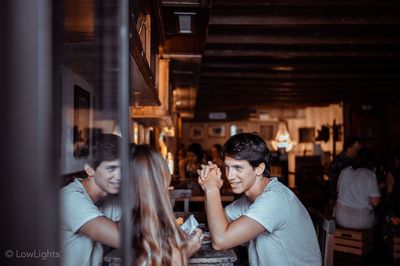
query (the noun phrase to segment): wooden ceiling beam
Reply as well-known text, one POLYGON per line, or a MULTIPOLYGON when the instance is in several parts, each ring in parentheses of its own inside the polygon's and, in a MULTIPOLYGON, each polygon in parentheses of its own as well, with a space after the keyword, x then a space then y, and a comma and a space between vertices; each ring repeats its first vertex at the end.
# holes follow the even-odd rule
POLYGON ((222 79, 225 78, 247 78, 270 79, 286 79, 290 80, 295 79, 338 79, 336 80, 345 79, 393 79, 400 80, 400 75, 397 73, 394 74, 390 73, 386 74, 380 73, 368 73, 368 75, 362 74, 345 73, 339 74, 334 73, 330 74, 329 73, 323 74, 309 74, 287 73, 273 73, 275 74, 267 73, 256 73, 252 72, 248 73, 239 72, 223 71, 204 71, 200 74, 202 78, 217 77, 222 79))
POLYGON ((258 72, 256 71, 289 72, 307 72, 311 71, 320 73, 330 71, 341 72, 350 70, 358 72, 375 71, 395 72, 400 73, 400 66, 399 62, 396 62, 384 64, 374 63, 376 64, 363 64, 359 63, 349 64, 325 63, 316 63, 312 64, 300 63, 269 63, 254 63, 248 62, 238 63, 232 62, 228 63, 224 62, 206 62, 202 64, 202 71, 217 71, 221 70, 226 71, 239 71, 244 72, 253 71, 258 72))
POLYGON ((316 52, 308 51, 279 51, 251 50, 209 50, 207 49, 204 53, 204 57, 264 57, 286 59, 294 58, 317 57, 382 57, 400 57, 400 51, 390 51, 378 50, 373 52, 365 51, 348 51, 350 52, 342 51, 314 51, 316 52))
POLYGON ((345 37, 337 36, 333 37, 323 36, 298 36, 294 38, 293 36, 264 35, 257 35, 241 33, 234 35, 215 35, 209 34, 206 41, 207 44, 222 44, 226 43, 231 44, 256 44, 279 45, 277 44, 286 45, 334 45, 340 45, 344 44, 348 45, 369 44, 367 45, 382 44, 396 44, 400 45, 400 39, 398 35, 388 35, 384 37, 376 38, 373 36, 366 36, 362 37, 358 36, 345 37))
POLYGON ((216 15, 210 17, 209 26, 211 27, 215 25, 227 25, 231 26, 242 25, 261 26, 268 25, 319 25, 319 26, 326 25, 383 25, 400 24, 400 18, 392 17, 394 18, 386 17, 360 18, 353 18, 351 17, 347 18, 339 17, 333 18, 317 17, 317 18, 309 16, 301 17, 297 17, 271 16, 266 15, 268 14, 259 15, 255 15, 246 14, 242 15, 226 15, 214 16, 216 15))
POLYGON ((214 8, 215 7, 222 7, 235 6, 239 7, 254 6, 262 7, 263 6, 269 7, 270 6, 288 6, 292 7, 297 6, 347 6, 351 5, 366 6, 377 6, 375 5, 383 6, 381 5, 396 6, 399 2, 396 0, 338 0, 334 1, 328 0, 278 0, 280 1, 272 0, 237 0, 233 1, 219 0, 213 0, 212 4, 214 8))

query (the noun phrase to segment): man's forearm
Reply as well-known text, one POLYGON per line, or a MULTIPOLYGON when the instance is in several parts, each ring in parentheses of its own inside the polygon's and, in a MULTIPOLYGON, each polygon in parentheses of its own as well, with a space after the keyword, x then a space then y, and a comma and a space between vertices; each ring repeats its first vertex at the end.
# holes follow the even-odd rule
POLYGON ((213 243, 220 243, 224 238, 224 234, 227 229, 229 224, 225 215, 225 213, 222 205, 220 193, 219 189, 217 187, 213 188, 205 190, 205 203, 207 215, 208 225, 212 237, 213 243))

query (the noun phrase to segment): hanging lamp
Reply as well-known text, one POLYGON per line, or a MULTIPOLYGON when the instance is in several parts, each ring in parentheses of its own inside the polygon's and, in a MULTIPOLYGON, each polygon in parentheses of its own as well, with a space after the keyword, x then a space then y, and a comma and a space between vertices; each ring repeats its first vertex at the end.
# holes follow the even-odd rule
POLYGON ((296 143, 297 142, 292 141, 292 140, 289 133, 287 129, 286 123, 284 121, 280 121, 278 125, 278 128, 275 137, 275 139, 271 141, 271 143, 272 147, 276 150, 283 150, 287 152, 289 152, 293 148, 296 143))

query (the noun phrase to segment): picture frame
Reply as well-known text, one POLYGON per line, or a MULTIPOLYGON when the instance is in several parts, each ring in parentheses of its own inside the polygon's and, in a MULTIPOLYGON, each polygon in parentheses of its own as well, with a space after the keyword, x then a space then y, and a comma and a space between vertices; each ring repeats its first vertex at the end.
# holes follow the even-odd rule
POLYGON ((73 138, 73 156, 76 158, 80 158, 89 156, 89 140, 91 136, 90 119, 91 106, 90 101, 90 93, 78 85, 74 85, 74 110, 73 108, 74 115, 73 138))
POLYGON ((225 137, 226 133, 225 126, 223 125, 210 125, 208 128, 208 136, 211 137, 225 137))
POLYGON ((297 130, 299 130, 299 142, 302 143, 306 143, 315 142, 315 127, 301 127, 297 130))
POLYGON ((190 128, 190 139, 195 140, 203 140, 204 138, 204 127, 201 125, 192 125, 190 128))

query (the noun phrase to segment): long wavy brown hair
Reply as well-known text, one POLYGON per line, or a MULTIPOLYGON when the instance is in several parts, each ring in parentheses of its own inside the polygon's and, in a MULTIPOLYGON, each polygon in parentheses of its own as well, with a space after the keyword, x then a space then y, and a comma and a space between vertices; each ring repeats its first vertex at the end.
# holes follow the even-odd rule
POLYGON ((165 160, 155 149, 148 145, 137 145, 131 149, 130 171, 133 185, 132 192, 136 194, 136 199, 133 205, 133 233, 132 244, 135 251, 135 265, 172 265, 172 256, 173 250, 180 253, 180 257, 182 258, 181 265, 186 265, 186 246, 184 242, 184 235, 176 223, 169 197, 168 186, 171 180, 171 176, 165 160))

